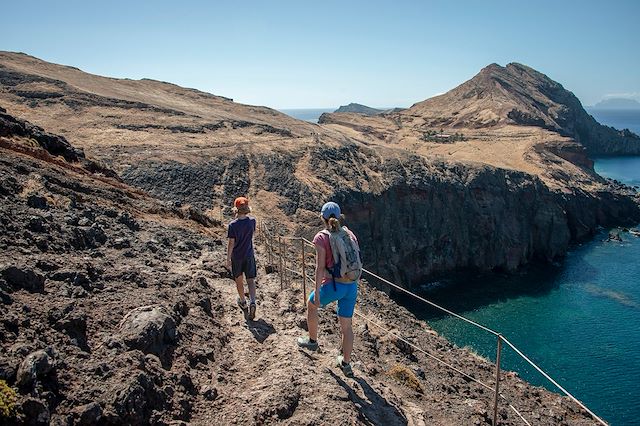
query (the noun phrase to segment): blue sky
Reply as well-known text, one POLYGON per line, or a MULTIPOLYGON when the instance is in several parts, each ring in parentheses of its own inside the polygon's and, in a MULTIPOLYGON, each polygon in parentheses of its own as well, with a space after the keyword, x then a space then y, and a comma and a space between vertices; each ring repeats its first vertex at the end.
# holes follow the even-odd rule
POLYGON ((153 78, 230 97, 240 102, 282 108, 333 107, 355 101, 377 107, 407 106, 452 88, 475 75, 482 67, 492 63, 520 62, 538 69, 574 92, 586 106, 612 95, 640 98, 640 1, 438 1, 236 1, 171 1, 137 2, 37 1, 23 0, 4 3, 0 34, 0 50, 19 51, 53 62, 76 66, 90 73, 123 78, 153 78))

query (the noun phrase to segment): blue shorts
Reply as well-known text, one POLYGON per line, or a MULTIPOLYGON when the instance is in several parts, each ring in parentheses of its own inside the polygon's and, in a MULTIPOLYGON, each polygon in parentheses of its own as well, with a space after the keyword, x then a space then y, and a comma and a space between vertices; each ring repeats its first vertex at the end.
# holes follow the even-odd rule
MULTIPOLYGON (((331 281, 324 284, 320 287, 320 305, 324 307, 332 302, 337 301, 337 316, 345 318, 352 318, 357 298, 357 292, 358 288, 357 281, 350 283, 342 283, 336 282, 334 287, 334 283, 331 281)), ((315 290, 310 293, 308 300, 313 303, 315 292, 315 290)))

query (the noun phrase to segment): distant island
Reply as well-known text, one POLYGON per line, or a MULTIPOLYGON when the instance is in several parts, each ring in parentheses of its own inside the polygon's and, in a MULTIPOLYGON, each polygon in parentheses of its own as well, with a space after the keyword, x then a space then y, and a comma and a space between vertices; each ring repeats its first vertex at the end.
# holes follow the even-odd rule
POLYGON ((611 98, 600 101, 591 108, 599 109, 622 110, 620 109, 629 110, 640 110, 640 102, 633 99, 623 98, 611 98))
POLYGON ((380 109, 374 108, 364 105, 357 103, 351 103, 347 105, 341 106, 333 112, 338 113, 356 113, 371 116, 385 113, 398 112, 402 111, 404 109, 402 108, 380 109))

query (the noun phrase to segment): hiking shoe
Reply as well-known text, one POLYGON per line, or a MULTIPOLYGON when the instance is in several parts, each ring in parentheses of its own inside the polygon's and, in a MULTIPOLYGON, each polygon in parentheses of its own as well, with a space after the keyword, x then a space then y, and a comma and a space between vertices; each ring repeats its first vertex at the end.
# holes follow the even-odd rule
POLYGON ((310 340, 309 336, 304 336, 306 337, 300 337, 297 339, 297 343, 299 347, 305 348, 310 350, 315 351, 317 350, 319 346, 317 341, 313 342, 310 340))
POLYGON ((339 355, 336 360, 337 362, 337 366, 340 367, 343 373, 346 377, 353 378, 354 376, 352 368, 350 363, 345 363, 342 355, 339 355))
POLYGON ((250 320, 254 320, 255 316, 256 308, 256 304, 257 303, 254 302, 250 303, 249 308, 248 319, 250 320))
POLYGON ((247 306, 246 299, 242 300, 239 298, 237 298, 237 303, 240 308, 244 311, 248 310, 247 309, 247 306))

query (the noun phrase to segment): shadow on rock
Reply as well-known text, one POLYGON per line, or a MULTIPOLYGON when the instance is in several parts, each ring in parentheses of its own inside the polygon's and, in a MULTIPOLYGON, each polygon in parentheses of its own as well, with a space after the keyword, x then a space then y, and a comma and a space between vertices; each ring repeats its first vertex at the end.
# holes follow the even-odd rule
POLYGON ((407 419, 397 407, 390 403, 370 386, 367 381, 359 377, 354 379, 360 386, 366 399, 361 398, 352 387, 349 386, 342 378, 335 374, 331 369, 327 372, 335 379, 338 384, 346 390, 351 400, 359 411, 360 417, 364 424, 369 425, 408 425, 407 419))
POLYGON ((249 331, 253 334, 254 338, 260 343, 262 343, 267 339, 269 335, 274 334, 276 329, 262 318, 256 321, 246 320, 249 331))

